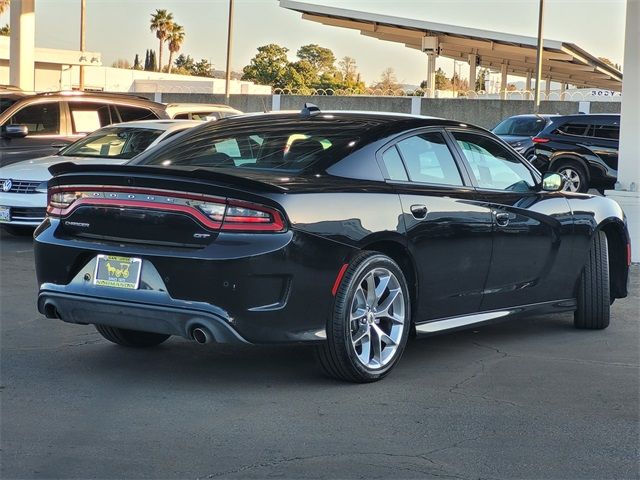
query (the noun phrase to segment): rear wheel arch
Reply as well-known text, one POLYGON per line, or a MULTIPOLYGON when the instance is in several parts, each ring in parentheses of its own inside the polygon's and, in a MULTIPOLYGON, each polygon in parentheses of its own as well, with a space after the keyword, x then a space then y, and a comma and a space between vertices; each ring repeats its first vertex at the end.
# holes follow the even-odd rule
POLYGON ((556 171, 558 166, 563 164, 570 163, 575 163, 579 165, 583 169, 588 180, 590 181, 591 177, 589 169, 587 163, 581 157, 572 155, 562 154, 551 159, 549 171, 556 171))
MULTIPOLYGON (((378 241, 365 245, 361 250, 374 251, 384 254, 389 257, 397 263, 404 275, 409 289, 411 304, 411 311, 416 313, 418 300, 418 278, 414 259, 404 245, 396 241, 390 240, 378 241)), ((412 329, 415 328, 413 318, 411 318, 412 329)))
POLYGON ((628 271, 627 258, 627 239, 624 231, 624 227, 614 220, 600 224, 598 228, 594 233, 596 236, 598 231, 604 232, 607 238, 610 279, 610 289, 611 299, 626 297, 627 269, 628 271))

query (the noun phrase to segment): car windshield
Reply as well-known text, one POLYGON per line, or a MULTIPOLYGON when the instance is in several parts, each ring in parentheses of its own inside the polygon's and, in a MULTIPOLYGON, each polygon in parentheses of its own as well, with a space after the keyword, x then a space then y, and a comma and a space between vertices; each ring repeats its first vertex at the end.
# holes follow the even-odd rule
POLYGON ((101 157, 119 159, 129 159, 134 157, 142 152, 162 134, 164 130, 126 127, 108 127, 99 130, 74 143, 59 153, 63 156, 88 157, 101 157))
POLYGON ((497 135, 527 136, 532 137, 538 134, 546 125, 545 119, 540 117, 512 117, 505 120, 493 129, 493 133, 497 135))
POLYGON ((341 121, 335 118, 331 121, 315 120, 290 120, 272 118, 268 121, 245 122, 238 124, 230 124, 223 121, 207 124, 174 141, 168 142, 165 146, 135 160, 132 164, 172 167, 229 168, 253 169, 298 172, 325 158, 340 159, 346 149, 354 145, 363 129, 363 123, 341 121))

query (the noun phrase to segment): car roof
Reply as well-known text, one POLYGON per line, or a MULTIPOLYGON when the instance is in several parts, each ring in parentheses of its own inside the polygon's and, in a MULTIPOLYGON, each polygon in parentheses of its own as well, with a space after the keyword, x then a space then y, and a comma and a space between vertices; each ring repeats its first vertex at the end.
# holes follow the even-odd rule
POLYGON ((192 126, 202 125, 203 122, 198 120, 177 120, 165 119, 163 120, 143 120, 117 123, 108 125, 102 128, 116 127, 140 128, 162 130, 169 130, 194 127, 192 126))
POLYGON ((220 104, 185 103, 170 103, 165 106, 167 113, 174 114, 196 112, 209 112, 213 113, 220 112, 242 112, 228 105, 220 104))

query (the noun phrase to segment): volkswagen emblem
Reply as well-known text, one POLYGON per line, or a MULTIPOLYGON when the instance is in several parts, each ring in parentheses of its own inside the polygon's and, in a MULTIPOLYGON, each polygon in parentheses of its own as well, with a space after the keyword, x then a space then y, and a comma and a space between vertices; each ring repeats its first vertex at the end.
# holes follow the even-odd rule
POLYGON ((12 181, 11 179, 7 179, 2 182, 2 191, 7 192, 9 192, 11 189, 13 185, 12 181))

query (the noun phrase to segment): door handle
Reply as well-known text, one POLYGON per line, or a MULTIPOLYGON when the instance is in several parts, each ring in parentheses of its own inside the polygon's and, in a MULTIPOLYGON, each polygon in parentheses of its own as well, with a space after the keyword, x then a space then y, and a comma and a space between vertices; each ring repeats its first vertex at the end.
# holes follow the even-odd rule
POLYGON ((426 205, 421 204, 411 205, 410 209, 414 218, 419 219, 424 219, 426 216, 428 212, 426 205))
POLYGON ((509 213, 503 212, 496 212, 495 215, 497 225, 503 227, 507 226, 509 224, 510 218, 509 213))
POLYGON ((60 149, 65 147, 69 145, 69 143, 52 143, 51 146, 52 148, 56 148, 60 149))

